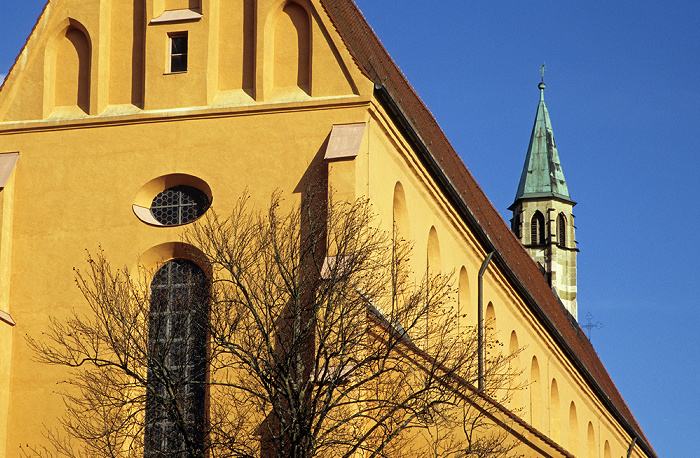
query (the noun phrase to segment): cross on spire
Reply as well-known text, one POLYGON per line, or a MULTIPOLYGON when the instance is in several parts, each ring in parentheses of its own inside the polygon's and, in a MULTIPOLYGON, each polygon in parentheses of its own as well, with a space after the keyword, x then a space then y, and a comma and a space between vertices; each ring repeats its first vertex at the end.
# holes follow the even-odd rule
POLYGON ((540 66, 541 70, 540 69, 542 76, 541 82, 544 82, 544 77, 546 70, 546 66, 544 60, 543 63, 541 67, 540 66))

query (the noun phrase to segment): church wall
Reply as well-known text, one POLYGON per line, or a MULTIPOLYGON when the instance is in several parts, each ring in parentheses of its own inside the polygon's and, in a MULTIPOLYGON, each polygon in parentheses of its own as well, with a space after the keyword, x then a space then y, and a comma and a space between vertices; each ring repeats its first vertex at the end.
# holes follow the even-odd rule
MULTIPOLYGON (((62 408, 59 383, 67 373, 35 362, 22 336, 40 336, 47 328, 49 315, 64 319, 73 309, 84 310, 85 303, 74 284, 73 267, 85 268, 84 251, 103 249, 113 265, 134 269, 139 256, 150 260, 162 245, 178 242, 182 228, 155 227, 140 220, 132 210, 145 186, 157 178, 174 174, 188 174, 208 184, 216 211, 226 213, 246 189, 253 204, 265 208, 274 189, 282 191, 288 206, 297 205, 306 184, 326 177, 337 198, 369 197, 382 227, 390 231, 396 219, 401 235, 415 243, 412 267, 417 280, 429 269, 455 275, 454 300, 462 316, 457 332, 477 324, 478 272, 487 254, 474 234, 421 163, 401 131, 372 96, 373 84, 359 71, 318 1, 247 0, 240 2, 213 0, 191 1, 65 0, 49 7, 0 96, 0 152, 20 151, 20 160, 10 181, 0 195, 2 214, 0 245, 0 309, 10 312, 18 325, 0 324, 0 440, 0 456, 17 456, 19 443, 40 443, 43 426, 54 427, 62 408), (357 158, 324 163, 325 145, 334 124, 368 123, 357 158), (63 101, 67 93, 53 63, 67 32, 80 31, 74 64, 75 103, 63 101), (168 74, 169 34, 188 32, 188 72, 168 74), (199 8, 203 18, 151 24, 162 12, 179 8, 199 8), (278 47, 296 37, 297 48, 280 55, 278 47), (89 68, 88 84, 79 78, 84 67, 89 68), (56 110, 69 105, 80 110, 56 110)), ((489 306, 502 351, 522 350, 516 359, 521 374, 513 383, 524 386, 508 407, 545 435, 577 456, 626 456, 628 437, 547 332, 494 260, 484 275, 484 310, 489 306), (573 417, 577 426, 572 437, 569 432, 573 417)), ((556 258, 557 273, 575 277, 570 257, 556 258)), ((526 456, 537 456, 530 447, 521 447, 526 456)), ((566 244, 574 242, 573 225, 566 244)), ((526 215, 524 231, 529 236, 526 215)))

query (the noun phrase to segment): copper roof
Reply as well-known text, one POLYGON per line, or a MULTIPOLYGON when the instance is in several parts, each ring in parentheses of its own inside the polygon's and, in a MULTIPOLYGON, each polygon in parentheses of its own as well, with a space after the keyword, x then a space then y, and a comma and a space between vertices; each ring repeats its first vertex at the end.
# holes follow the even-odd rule
POLYGON ((571 200, 554 139, 552 126, 544 98, 545 85, 543 81, 539 86, 540 92, 540 99, 525 161, 515 200, 516 204, 520 199, 556 198, 571 202, 571 200))
POLYGON ((352 0, 320 0, 361 70, 375 83, 380 101, 385 94, 389 109, 396 108, 398 121, 403 124, 407 135, 448 196, 479 237, 487 252, 495 250, 495 258, 501 268, 526 299, 533 312, 581 372, 601 400, 625 428, 632 438, 638 437, 637 443, 650 457, 656 455, 583 331, 559 302, 536 265, 483 192, 456 152, 430 112, 385 49, 352 0))

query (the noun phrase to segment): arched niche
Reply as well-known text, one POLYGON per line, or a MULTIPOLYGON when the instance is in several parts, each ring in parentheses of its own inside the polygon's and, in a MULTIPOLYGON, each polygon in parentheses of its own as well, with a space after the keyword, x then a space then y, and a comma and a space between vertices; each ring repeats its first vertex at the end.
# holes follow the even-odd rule
POLYGON ((541 424, 542 402, 542 389, 541 385, 539 364, 536 356, 533 356, 530 369, 530 400, 531 422, 533 426, 537 427, 541 424))
POLYGON ((470 290, 469 279, 466 268, 462 266, 459 273, 458 294, 457 312, 458 318, 458 325, 460 328, 464 328, 469 325, 470 321, 469 320, 470 316, 469 312, 470 308, 470 297, 471 293, 470 290))
POLYGON ((485 315, 484 314, 485 321, 485 325, 490 331, 494 337, 497 332, 496 314, 494 306, 492 302, 489 302, 486 308, 485 315))
POLYGON ((409 235, 409 223, 406 199, 404 189, 400 182, 396 182, 394 189, 393 200, 393 232, 396 240, 402 239, 405 240, 410 240, 409 235))
POLYGON ((516 331, 512 330, 510 337, 509 345, 510 365, 510 375, 511 373, 510 385, 512 404, 517 409, 524 408, 522 399, 521 386, 519 379, 521 374, 520 359, 520 349, 519 342, 516 331))
POLYGON ((561 437, 560 399, 557 381, 554 377, 551 382, 550 391, 550 436, 555 441, 559 441, 561 437))
POLYGON ((438 274, 441 272, 441 257, 439 241, 437 232, 434 226, 432 226, 429 232, 428 238, 427 251, 427 266, 428 270, 431 275, 438 274))
POLYGON ((309 15, 306 9, 298 3, 288 2, 284 6, 275 20, 274 33, 274 60, 273 79, 275 88, 282 88, 299 87, 309 94, 310 88, 311 46, 311 32, 309 15))
POLYGON ((612 454, 610 445, 608 441, 606 440, 604 444, 604 448, 603 457, 606 458, 612 458, 612 454))
POLYGON ((52 50, 54 54, 51 59, 53 63, 53 107, 77 107, 88 115, 90 111, 91 61, 92 48, 90 39, 85 28, 76 21, 70 19, 67 25, 59 32, 52 50))
POLYGON ((597 454, 595 436, 595 430, 592 422, 588 422, 587 433, 587 454, 588 458, 596 458, 597 454))
POLYGON ((577 455, 579 446, 578 445, 578 423, 576 406, 573 400, 569 408, 569 450, 572 454, 577 455))

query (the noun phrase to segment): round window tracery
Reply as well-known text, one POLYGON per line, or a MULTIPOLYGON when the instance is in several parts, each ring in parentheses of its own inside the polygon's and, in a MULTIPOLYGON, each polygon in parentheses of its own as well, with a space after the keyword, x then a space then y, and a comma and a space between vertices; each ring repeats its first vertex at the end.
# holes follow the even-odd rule
POLYGON ((164 190, 155 196, 151 204, 150 210, 153 217, 160 223, 166 226, 174 226, 188 223, 194 221, 206 212, 210 204, 208 197, 203 191, 194 187, 185 185, 179 185, 164 190))

